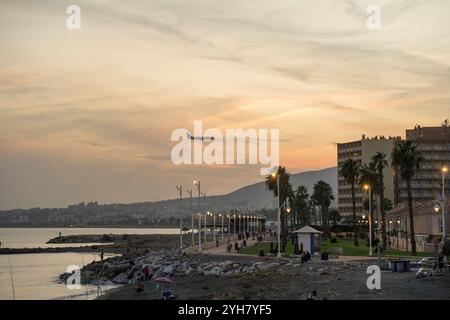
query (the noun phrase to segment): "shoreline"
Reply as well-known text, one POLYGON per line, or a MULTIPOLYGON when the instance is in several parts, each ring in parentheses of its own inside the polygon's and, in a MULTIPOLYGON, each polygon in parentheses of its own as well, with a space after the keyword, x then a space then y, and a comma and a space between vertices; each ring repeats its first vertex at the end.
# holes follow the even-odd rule
POLYGON ((170 234, 86 234, 82 235, 69 235, 56 237, 48 240, 45 244, 81 244, 86 243, 90 245, 82 246, 50 247, 14 248, 0 248, 0 255, 25 254, 54 253, 66 253, 71 252, 80 253, 98 253, 102 252, 107 253, 121 254, 133 252, 134 253, 144 253, 151 250, 169 248, 178 243, 179 236, 170 234))
POLYGON ((25 228, 34 229, 90 229, 178 229, 179 231, 179 226, 134 226, 136 225, 125 226, 121 225, 121 226, 108 225, 92 226, 93 225, 85 226, 56 226, 19 226, 15 225, 9 226, 1 225, 0 229, 15 229, 13 228, 22 229, 27 229, 25 228))

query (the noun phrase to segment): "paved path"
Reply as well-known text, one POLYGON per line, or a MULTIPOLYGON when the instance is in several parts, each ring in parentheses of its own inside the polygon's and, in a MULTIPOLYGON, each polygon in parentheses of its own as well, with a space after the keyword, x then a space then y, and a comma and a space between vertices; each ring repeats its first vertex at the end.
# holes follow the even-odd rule
MULTIPOLYGON (((207 241, 206 243, 202 241, 202 254, 223 255, 227 255, 232 256, 241 255, 234 250, 234 245, 235 241, 237 241, 240 247, 243 240, 236 240, 233 237, 230 240, 233 246, 231 253, 227 252, 226 248, 227 242, 227 238, 221 239, 223 238, 219 237, 219 245, 217 248, 215 241, 207 241)), ((185 249, 184 248, 184 252, 189 253, 198 253, 198 241, 194 247, 191 246, 185 249)), ((247 247, 252 246, 258 242, 256 240, 248 239, 247 242, 247 247)))
MULTIPOLYGON (((242 254, 237 253, 234 249, 234 243, 236 240, 231 236, 231 242, 233 246, 231 253, 227 252, 226 248, 227 240, 225 236, 223 240, 219 235, 219 245, 217 248, 215 241, 207 241, 206 243, 202 241, 202 254, 212 255, 233 256, 242 256, 242 254)), ((368 257, 370 256, 346 256, 340 255, 334 256, 333 254, 330 258, 331 261, 346 261, 373 260, 377 260, 376 256, 368 257)), ((191 246, 184 249, 184 252, 189 253, 198 253, 198 243, 197 241, 194 247, 191 246)), ((247 247, 254 246, 257 242, 256 240, 248 239, 247 242, 247 247)), ((237 240, 240 246, 243 240, 237 240)), ((271 257, 270 255, 266 257, 271 257)), ((195 240, 198 241, 198 238, 195 240)), ((383 259, 383 257, 380 258, 383 259)))

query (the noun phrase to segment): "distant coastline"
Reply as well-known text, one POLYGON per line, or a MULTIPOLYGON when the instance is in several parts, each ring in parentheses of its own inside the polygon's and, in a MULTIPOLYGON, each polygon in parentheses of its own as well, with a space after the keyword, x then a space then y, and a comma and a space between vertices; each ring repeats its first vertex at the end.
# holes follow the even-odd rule
POLYGON ((83 228, 88 229, 103 228, 132 229, 178 229, 180 225, 142 225, 138 226, 134 225, 94 225, 96 226, 90 225, 74 225, 70 226, 64 225, 37 225, 39 226, 33 225, 16 225, 0 225, 0 229, 20 228, 34 228, 38 229, 42 228, 55 228, 53 229, 62 228, 67 228, 67 229, 71 228, 75 229, 76 228, 83 228))

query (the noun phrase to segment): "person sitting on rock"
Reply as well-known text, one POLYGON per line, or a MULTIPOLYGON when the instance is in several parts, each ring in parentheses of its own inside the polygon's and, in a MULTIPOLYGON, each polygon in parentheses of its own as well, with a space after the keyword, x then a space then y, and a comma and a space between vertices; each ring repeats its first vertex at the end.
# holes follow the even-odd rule
POLYGON ((309 251, 306 251, 305 258, 307 259, 304 261, 307 261, 311 259, 311 255, 310 255, 309 251))
POLYGON ((147 266, 145 266, 143 270, 144 275, 144 279, 146 280, 148 279, 150 274, 149 267, 147 266))

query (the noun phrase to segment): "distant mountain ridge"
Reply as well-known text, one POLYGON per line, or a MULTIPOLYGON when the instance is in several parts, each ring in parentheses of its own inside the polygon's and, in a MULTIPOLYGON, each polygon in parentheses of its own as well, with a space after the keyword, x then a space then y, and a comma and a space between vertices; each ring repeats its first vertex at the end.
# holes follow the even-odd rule
MULTIPOLYGON (((226 199, 237 201, 248 201, 249 208, 271 208, 276 206, 275 199, 272 192, 268 191, 265 185, 264 181, 256 183, 240 188, 224 196, 226 199)), ((305 185, 308 189, 309 194, 312 194, 314 185, 317 181, 322 180, 330 184, 334 192, 335 199, 331 204, 332 207, 337 207, 337 166, 315 171, 308 171, 291 174, 290 181, 294 190, 300 185, 305 185)))
MULTIPOLYGON (((199 208, 195 200, 191 208, 188 201, 184 201, 184 207, 180 210, 180 199, 172 199, 154 202, 142 202, 123 204, 118 203, 112 204, 100 204, 96 202, 80 203, 63 208, 45 208, 19 209, 0 211, 0 227, 57 227, 115 226, 145 226, 149 227, 168 226, 175 226, 179 224, 178 217, 189 212, 203 212, 210 210, 217 212, 230 212, 231 210, 252 211, 263 209, 275 209, 277 204, 272 192, 267 191, 263 177, 262 181, 238 189, 228 194, 209 196, 203 199, 199 208)), ((301 184, 306 186, 310 195, 315 183, 320 180, 324 180, 331 185, 336 198, 330 206, 337 207, 337 167, 324 169, 291 174, 291 183, 295 189, 301 184)))

